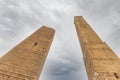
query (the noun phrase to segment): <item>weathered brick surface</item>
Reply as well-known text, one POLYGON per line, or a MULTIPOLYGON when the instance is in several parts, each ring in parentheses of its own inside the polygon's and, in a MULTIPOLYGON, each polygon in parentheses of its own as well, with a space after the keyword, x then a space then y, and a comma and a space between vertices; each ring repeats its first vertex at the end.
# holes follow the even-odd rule
POLYGON ((75 23, 74 21, 76 28, 76 29, 79 39, 83 54, 83 57, 87 73, 88 77, 89 80, 120 80, 120 59, 118 57, 110 48, 106 43, 102 41, 92 29, 83 18, 82 16, 76 16, 75 19, 75 23))
POLYGON ((2 57, 1 56, 0 63, 0 80, 38 80, 40 74, 46 58, 51 44, 53 39, 54 33, 55 31, 53 29, 43 26, 43 27, 39 29, 30 36, 27 38, 22 42, 15 47, 2 57))

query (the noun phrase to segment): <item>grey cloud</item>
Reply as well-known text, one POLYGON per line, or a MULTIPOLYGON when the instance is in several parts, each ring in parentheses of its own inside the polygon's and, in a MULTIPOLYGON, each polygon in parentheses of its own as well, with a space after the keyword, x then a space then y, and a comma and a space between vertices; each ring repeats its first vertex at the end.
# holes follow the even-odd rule
POLYGON ((80 9, 84 9, 86 12, 86 13, 90 14, 88 13, 92 13, 89 15, 93 16, 98 17, 96 16, 101 16, 102 17, 108 15, 109 15, 111 9, 114 8, 119 8, 119 5, 120 1, 118 0, 117 1, 111 0, 106 0, 102 1, 98 0, 100 1, 92 0, 83 0, 85 1, 79 0, 80 1, 76 0, 76 2, 77 4, 80 9))
POLYGON ((82 61, 80 58, 79 62, 82 63, 78 65, 78 64, 75 63, 77 62, 73 62, 76 60, 67 59, 67 61, 65 57, 64 59, 52 62, 54 63, 49 65, 50 68, 48 69, 47 67, 47 72, 46 73, 48 76, 47 78, 54 80, 59 80, 63 79, 64 80, 68 79, 73 80, 71 79, 79 80, 79 78, 83 79, 81 78, 87 79, 87 77, 83 74, 86 74, 85 71, 82 70, 84 69, 83 62, 80 61, 82 61), (80 73, 84 73, 80 75, 79 76, 80 73), (48 77, 50 76, 52 76, 52 77, 48 77), (56 79, 53 79, 54 78, 56 79))
POLYGON ((109 37, 108 43, 112 49, 113 49, 118 56, 120 56, 119 48, 120 46, 117 44, 120 44, 120 35, 119 37, 120 31, 120 25, 119 24, 117 25, 113 25, 112 30, 108 37, 109 37))

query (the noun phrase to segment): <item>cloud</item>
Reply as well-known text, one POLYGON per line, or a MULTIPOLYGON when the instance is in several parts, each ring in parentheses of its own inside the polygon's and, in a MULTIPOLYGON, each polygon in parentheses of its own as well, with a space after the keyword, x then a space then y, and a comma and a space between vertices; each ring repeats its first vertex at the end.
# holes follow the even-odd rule
POLYGON ((43 70, 41 77, 41 80, 87 80, 87 77, 84 65, 82 58, 82 54, 80 48, 78 39, 74 25, 74 16, 77 15, 83 15, 86 20, 102 39, 108 43, 117 54, 118 55, 120 55, 119 51, 119 47, 120 39, 118 33, 119 35, 120 24, 119 26, 120 17, 119 13, 120 13, 119 5, 120 1, 106 0, 103 1, 99 0, 98 1, 94 0, 58 0, 60 1, 54 0, 50 0, 52 1, 46 0, 0 0, 0 54, 2 55, 8 51, 17 44, 33 32, 39 28, 43 25, 46 25, 55 29, 56 31, 55 37, 44 67, 43 70))

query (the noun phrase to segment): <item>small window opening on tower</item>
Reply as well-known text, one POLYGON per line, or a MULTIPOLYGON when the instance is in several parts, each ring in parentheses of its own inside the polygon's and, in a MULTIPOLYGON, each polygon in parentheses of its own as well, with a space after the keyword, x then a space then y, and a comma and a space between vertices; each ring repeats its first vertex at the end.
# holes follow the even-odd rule
POLYGON ((46 48, 42 47, 43 50, 46 48))
POLYGON ((119 79, 119 75, 118 77, 117 73, 114 73, 114 76, 118 79, 119 79))
POLYGON ((37 42, 35 42, 34 45, 35 46, 39 43, 37 42))

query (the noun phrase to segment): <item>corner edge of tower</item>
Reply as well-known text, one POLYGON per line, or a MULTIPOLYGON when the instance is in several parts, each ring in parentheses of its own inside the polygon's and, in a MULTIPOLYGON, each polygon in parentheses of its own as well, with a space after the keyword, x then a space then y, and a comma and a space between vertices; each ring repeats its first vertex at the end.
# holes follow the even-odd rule
POLYGON ((75 25, 77 21, 78 22, 82 17, 83 19, 83 16, 74 16, 74 23, 75 25))

